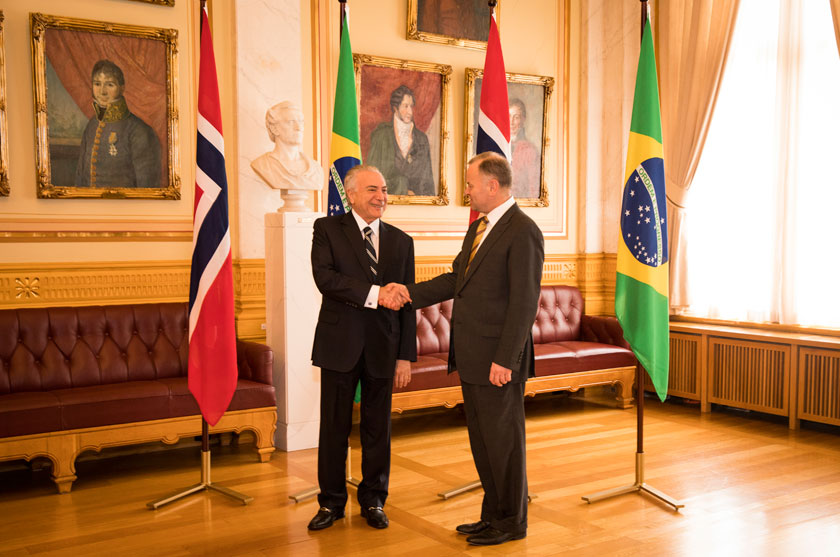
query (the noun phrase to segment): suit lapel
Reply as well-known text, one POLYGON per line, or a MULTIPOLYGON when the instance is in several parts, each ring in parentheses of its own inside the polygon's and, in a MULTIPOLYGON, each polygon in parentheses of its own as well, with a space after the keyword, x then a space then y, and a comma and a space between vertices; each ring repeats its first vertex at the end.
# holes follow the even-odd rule
MULTIPOLYGON (((491 230, 482 243, 469 267, 468 271, 464 277, 458 290, 462 288, 475 273, 480 266, 487 253, 491 251, 494 245, 506 230, 515 212, 519 210, 518 205, 515 204, 502 215, 498 222, 496 222, 491 230)), ((468 245, 465 241, 466 249, 470 251, 475 234, 473 229, 470 240, 468 245)))
POLYGON ((390 226, 380 219, 379 228, 379 242, 378 265, 378 273, 382 284, 385 284, 385 276, 388 271, 391 262, 397 260, 396 247, 393 241, 393 236, 390 232, 390 226))
POLYGON ((360 232, 357 224, 351 212, 347 212, 342 219, 343 231, 348 240, 355 255, 365 275, 369 280, 373 281, 373 276, 369 268, 368 260, 364 245, 364 241, 360 232))

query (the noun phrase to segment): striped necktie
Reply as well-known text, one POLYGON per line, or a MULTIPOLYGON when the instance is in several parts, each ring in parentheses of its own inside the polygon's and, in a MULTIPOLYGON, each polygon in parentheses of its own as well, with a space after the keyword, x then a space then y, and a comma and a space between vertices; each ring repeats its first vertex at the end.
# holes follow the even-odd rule
POLYGON ((478 224, 469 257, 465 272, 465 276, 468 273, 470 265, 475 256, 481 242, 481 240, 486 229, 488 221, 486 216, 479 218, 478 220, 478 224))
POLYGON ((369 267, 374 278, 374 282, 376 283, 378 278, 377 273, 377 262, 378 264, 377 255, 372 240, 373 230, 369 227, 365 227, 363 231, 365 239, 365 248, 369 261, 369 267))

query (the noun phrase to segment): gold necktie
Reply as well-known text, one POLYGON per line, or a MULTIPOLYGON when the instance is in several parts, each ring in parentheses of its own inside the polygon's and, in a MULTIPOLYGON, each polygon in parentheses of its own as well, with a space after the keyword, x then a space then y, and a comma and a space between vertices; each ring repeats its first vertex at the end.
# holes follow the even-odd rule
POLYGON ((477 227, 475 237, 472 246, 465 272, 465 276, 468 273, 470 265, 479 247, 482 238, 487 226, 488 221, 486 216, 479 219, 479 223, 477 227))

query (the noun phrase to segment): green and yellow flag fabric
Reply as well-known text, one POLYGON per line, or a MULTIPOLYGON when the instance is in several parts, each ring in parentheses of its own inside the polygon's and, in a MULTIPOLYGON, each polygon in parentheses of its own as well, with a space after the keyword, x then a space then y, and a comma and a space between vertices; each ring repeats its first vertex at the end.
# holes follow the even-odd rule
POLYGON ((341 22, 340 50, 335 95, 332 134, 331 138, 328 198, 328 215, 342 214, 349 211, 349 205, 344 188, 343 181, 348 169, 361 164, 361 156, 358 107, 356 99, 355 77, 347 16, 344 3, 342 4, 341 22))
POLYGON ((669 280, 665 177, 656 66, 649 16, 644 28, 638 65, 627 157, 620 223, 621 237, 618 242, 615 308, 626 338, 639 361, 647 371, 661 400, 665 399, 668 385, 669 361, 669 280))
MULTIPOLYGON (((341 24, 339 62, 335 93, 332 133, 330 147, 330 159, 328 197, 328 216, 347 213, 350 209, 344 186, 344 179, 347 172, 353 167, 361 164, 360 131, 358 106, 356 96, 355 77, 346 4, 341 2, 340 20, 341 24)), ((353 402, 359 403, 361 398, 361 388, 358 382, 353 402)))

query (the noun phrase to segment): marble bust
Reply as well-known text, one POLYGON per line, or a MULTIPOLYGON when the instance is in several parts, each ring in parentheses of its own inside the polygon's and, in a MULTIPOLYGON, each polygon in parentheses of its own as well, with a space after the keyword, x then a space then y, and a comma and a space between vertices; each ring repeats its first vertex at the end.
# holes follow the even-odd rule
POLYGON ((266 113, 266 127, 271 141, 275 143, 275 148, 252 161, 251 166, 264 182, 274 189, 287 190, 283 194, 286 210, 305 210, 304 203, 307 197, 306 190, 319 190, 323 188, 323 171, 319 163, 307 156, 302 150, 304 126, 304 117, 300 108, 292 102, 284 101, 270 108, 266 113))

